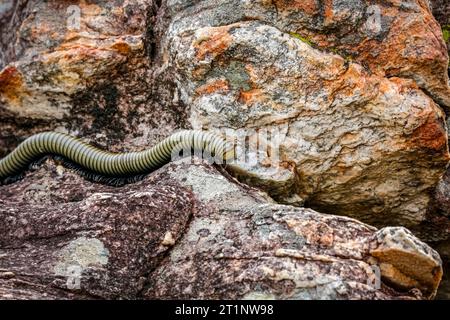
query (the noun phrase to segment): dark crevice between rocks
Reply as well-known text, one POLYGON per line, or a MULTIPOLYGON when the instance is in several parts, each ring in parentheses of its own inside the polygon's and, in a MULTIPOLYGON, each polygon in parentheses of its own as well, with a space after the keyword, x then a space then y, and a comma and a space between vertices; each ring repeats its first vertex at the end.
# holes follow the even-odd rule
POLYGON ((113 187, 121 187, 128 184, 132 184, 143 180, 152 172, 150 171, 144 172, 140 174, 117 176, 109 176, 100 174, 85 168, 78 164, 62 156, 53 154, 47 154, 49 155, 44 155, 34 160, 21 172, 9 177, 0 180, 0 185, 8 185, 19 181, 25 178, 29 172, 36 171, 43 163, 49 159, 55 163, 55 166, 61 165, 65 168, 76 174, 87 181, 93 183, 113 187))
MULTIPOLYGON (((432 93, 427 89, 426 88, 421 86, 416 82, 414 78, 410 77, 403 77, 406 79, 414 81, 423 93, 429 97, 435 104, 439 106, 441 110, 445 113, 446 117, 446 121, 447 120, 450 114, 449 107, 450 109, 450 106, 446 106, 439 102, 434 98, 432 93)), ((397 77, 402 78, 401 76, 397 76, 397 77)))
POLYGON ((433 15, 440 24, 443 25, 450 24, 450 2, 447 1, 449 0, 430 0, 432 9, 433 15))
POLYGON ((216 168, 218 172, 230 182, 237 185, 246 191, 249 191, 249 196, 250 194, 253 198, 254 196, 254 192, 263 192, 263 190, 261 189, 256 188, 248 184, 242 182, 236 177, 233 174, 230 170, 226 165, 220 165, 214 164, 213 166, 216 168))
MULTIPOLYGON (((432 201, 428 209, 427 216, 427 222, 411 230, 417 236, 424 241, 439 253, 442 260, 443 276, 437 291, 436 299, 450 299, 450 225, 449 212, 445 209, 438 202, 445 202, 446 199, 437 200, 438 198, 437 193, 432 197, 432 201)), ((444 178, 448 176, 448 171, 444 178)))
POLYGON ((145 51, 147 56, 148 56, 150 61, 154 61, 156 57, 158 49, 158 42, 156 37, 155 30, 154 30, 159 9, 161 6, 161 1, 153 1, 151 6, 148 6, 147 10, 146 29, 144 40, 145 51))
POLYGON ((109 139, 120 140, 124 138, 125 132, 117 129, 122 127, 120 121, 124 116, 120 111, 118 107, 118 101, 119 95, 116 86, 110 83, 97 86, 80 94, 72 96, 74 108, 71 115, 64 118, 63 122, 67 122, 69 130, 74 130, 79 129, 82 136, 91 135, 99 132, 103 130, 107 130, 109 139), (86 119, 91 119, 92 123, 88 124, 86 119))
MULTIPOLYGON (((449 256, 445 256, 441 254, 441 256, 443 267, 443 276, 436 295, 435 299, 440 300, 449 300, 450 298, 450 258, 449 256)), ((447 242, 445 246, 450 247, 450 243, 447 242)), ((434 248, 434 244, 429 244, 434 248)))

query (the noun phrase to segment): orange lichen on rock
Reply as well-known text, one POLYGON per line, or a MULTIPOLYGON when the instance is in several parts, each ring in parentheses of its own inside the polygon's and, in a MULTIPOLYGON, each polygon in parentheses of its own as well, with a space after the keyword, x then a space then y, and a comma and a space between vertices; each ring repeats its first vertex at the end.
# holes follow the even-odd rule
MULTIPOLYGON (((424 124, 416 129, 413 133, 413 141, 416 145, 421 147, 438 151, 442 150, 447 148, 447 136, 443 121, 437 118, 434 114, 430 114, 424 124)), ((447 156, 448 158, 448 151, 447 156)))
POLYGON ((70 52, 75 52, 80 53, 81 57, 85 56, 89 56, 96 55, 95 52, 109 51, 113 51, 125 56, 129 54, 131 51, 130 45, 127 43, 119 40, 110 45, 98 43, 92 41, 80 42, 81 41, 73 42, 67 42, 62 44, 53 51, 56 52, 67 52, 67 58, 73 54, 70 52))
POLYGON ((118 42, 114 44, 110 47, 119 53, 123 55, 127 55, 129 54, 131 50, 129 45, 127 43, 123 42, 118 42))
POLYGON ((209 28, 206 31, 206 35, 199 40, 196 46, 197 53, 196 58, 199 60, 203 60, 207 55, 211 55, 215 57, 221 54, 227 50, 229 46, 232 41, 232 38, 228 31, 234 26, 229 24, 228 26, 209 28))
POLYGON ((241 91, 239 95, 239 101, 245 104, 252 104, 256 102, 261 101, 264 95, 264 92, 260 89, 252 89, 245 91, 241 91))
POLYGON ((325 0, 324 3, 324 23, 325 25, 331 23, 333 20, 334 14, 333 5, 333 1, 331 0, 325 0))
MULTIPOLYGON (((377 91, 375 88, 377 83, 378 78, 369 77, 365 72, 363 68, 359 65, 354 63, 350 63, 347 69, 339 78, 335 79, 327 80, 324 82, 330 89, 330 101, 335 98, 336 94, 343 96, 349 97, 353 96, 357 92, 358 92, 372 98, 376 95, 377 91)), ((338 71, 340 67, 339 65, 333 68, 338 71)))
POLYGON ((196 93, 200 95, 209 94, 220 92, 225 92, 229 91, 229 88, 228 81, 223 79, 219 79, 217 80, 211 81, 199 87, 195 90, 196 93))
POLYGON ((318 9, 317 1, 313 0, 274 0, 273 3, 277 8, 279 10, 289 10, 296 9, 304 12, 310 15, 315 14, 318 12, 319 8, 318 9))
MULTIPOLYGON (((445 66, 446 62, 446 49, 443 40, 436 36, 440 31, 439 27, 436 22, 424 18, 424 20, 411 22, 407 24, 408 32, 405 32, 405 25, 404 20, 395 20, 387 37, 381 47, 380 54, 372 57, 367 48, 361 47, 357 50, 365 53, 364 60, 373 70, 382 67, 389 74, 397 74, 397 66, 401 66, 401 70, 408 68, 413 68, 425 72, 432 73, 436 71, 431 68, 432 63, 438 66, 445 66), (410 34, 416 35, 411 40, 410 34), (386 62, 383 65, 380 61, 386 62)), ((381 46, 378 42, 376 45, 381 46)))
POLYGON ((23 83, 23 79, 21 73, 16 68, 12 66, 8 66, 0 72, 0 95, 7 99, 11 103, 16 103, 20 100, 20 96, 24 93, 23 83))

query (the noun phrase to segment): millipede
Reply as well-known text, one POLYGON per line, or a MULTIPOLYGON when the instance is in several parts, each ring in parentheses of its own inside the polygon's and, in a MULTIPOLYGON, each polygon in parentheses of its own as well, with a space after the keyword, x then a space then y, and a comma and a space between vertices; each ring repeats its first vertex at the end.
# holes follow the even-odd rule
MULTIPOLYGON (((63 133, 53 132, 43 132, 30 136, 21 143, 10 153, 0 160, 0 180, 5 181, 7 178, 20 175, 34 161, 47 155, 53 155, 67 160, 74 165, 68 166, 80 171, 86 170, 88 178, 98 174, 106 179, 91 179, 102 182, 114 181, 115 177, 134 177, 151 172, 170 162, 175 156, 179 156, 179 151, 200 151, 205 158, 209 158, 218 163, 225 163, 231 161, 234 157, 234 145, 228 142, 217 134, 198 130, 182 130, 171 135, 152 147, 143 151, 115 153, 102 150, 82 141, 78 138, 63 133)), ((127 181, 134 182, 133 178, 127 181)))

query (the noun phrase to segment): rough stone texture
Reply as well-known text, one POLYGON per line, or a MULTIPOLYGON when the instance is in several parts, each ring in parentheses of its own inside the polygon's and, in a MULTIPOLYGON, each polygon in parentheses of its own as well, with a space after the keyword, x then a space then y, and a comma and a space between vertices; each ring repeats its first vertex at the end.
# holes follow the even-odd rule
POLYGON ((450 2, 447 0, 430 0, 433 14, 436 19, 442 26, 446 25, 450 25, 450 2))
POLYGON ((66 173, 61 166, 47 165, 27 179, 12 186, 2 186, 0 193, 0 214, 2 222, 0 229, 0 298, 93 298, 136 297, 146 280, 147 275, 159 264, 170 247, 163 242, 169 233, 173 242, 181 236, 193 210, 193 195, 188 189, 167 181, 164 185, 154 185, 152 179, 120 189, 89 183, 72 173, 66 173), (68 285, 74 284, 78 270, 81 274, 81 290, 66 290, 68 285))
POLYGON ((435 198, 437 201, 439 205, 438 207, 443 214, 448 217, 450 216, 450 170, 448 171, 447 171, 442 180, 438 185, 436 188, 435 194, 435 198))
POLYGON ((11 0, 3 3, 0 8, 1 40, 0 73, 0 115, 1 119, 0 142, 0 157, 11 150, 19 141, 33 133, 45 130, 55 130, 83 136, 110 150, 125 150, 126 146, 137 149, 148 145, 148 141, 160 140, 176 128, 184 127, 184 108, 174 100, 173 85, 161 76, 154 82, 151 67, 154 42, 151 18, 154 4, 150 1, 45 1, 31 0, 27 1, 11 0), (74 22, 76 11, 70 7, 77 5, 80 11, 79 28, 74 22), (154 85, 162 86, 155 99, 154 85))
MULTIPOLYGON (((255 152, 251 157, 263 159, 253 166, 242 164, 235 170, 242 180, 264 188, 281 202, 305 202, 307 206, 321 211, 350 215, 371 223, 417 225, 425 220, 431 192, 444 172, 449 159, 444 114, 439 107, 418 85, 442 102, 448 98, 447 56, 440 29, 423 3, 411 1, 408 8, 400 8, 390 2, 383 6, 382 15, 387 21, 381 36, 373 39, 362 31, 362 24, 346 18, 363 19, 367 7, 364 2, 342 1, 341 15, 331 17, 320 15, 320 9, 311 4, 281 5, 267 2, 225 1, 215 5, 210 1, 168 1, 157 34, 165 39, 159 55, 163 65, 178 67, 177 82, 184 103, 191 107, 190 120, 193 127, 221 131, 234 128, 238 137, 247 131, 279 128, 277 141, 280 145, 279 163, 273 162, 267 154, 255 152), (354 58, 350 59, 339 50, 352 47, 354 58), (418 79, 439 88, 439 92, 423 86, 418 79), (407 26, 419 28, 413 38, 407 26), (319 45, 311 45, 310 41, 317 43, 326 30, 326 36, 319 45), (334 52, 324 51, 321 47, 337 48, 334 52), (220 13, 232 11, 237 14, 224 15, 220 13), (377 55, 372 62, 369 52, 377 55), (347 37, 337 36, 345 30, 347 37), (266 162, 273 167, 266 169, 266 162), (390 63, 397 65, 394 71, 390 63)), ((270 144, 273 151, 276 145, 255 137, 259 145, 270 144)))
MULTIPOLYGON (((426 1, 413 0, 406 2, 387 1, 374 7, 369 1, 304 2, 268 1, 101 1, 91 2, 27 1, 6 1, 1 10, 3 54, 0 75, 0 155, 4 155, 31 133, 51 129, 82 136, 87 140, 114 151, 139 150, 161 139, 177 128, 200 127, 211 130, 235 129, 234 135, 243 137, 253 130, 278 129, 279 159, 270 159, 265 150, 249 155, 260 160, 256 165, 243 163, 233 169, 241 180, 264 189, 280 202, 307 206, 325 212, 350 215, 376 225, 397 224, 413 227, 425 221, 431 192, 443 173, 449 158, 444 114, 437 104, 448 105, 449 91, 446 69, 448 59, 439 26, 433 18, 426 1), (78 5, 80 12, 80 26, 73 26, 74 12, 69 5, 78 5), (375 36, 372 31, 378 20, 380 28, 375 36)), ((249 139, 262 147, 273 142, 258 138, 249 139)))
MULTIPOLYGON (((436 202, 434 210, 442 213, 442 217, 435 217, 436 224, 440 224, 441 233, 439 236, 435 235, 436 239, 441 240, 432 244, 439 251, 444 262, 445 270, 450 270, 450 240, 441 235, 450 233, 450 225, 449 220, 445 217, 448 217, 450 212, 450 204, 449 193, 450 189, 449 184, 449 171, 447 171, 445 176, 440 182, 436 190, 436 202)), ((430 0, 433 10, 433 14, 442 27, 443 32, 446 32, 447 41, 446 41, 448 53, 450 54, 450 2, 446 0, 430 0)), ((445 299, 450 299, 450 278, 448 274, 444 274, 443 283, 441 287, 440 293, 436 298, 445 299)), ((447 127, 449 127, 449 122, 447 116, 447 127)), ((450 73, 450 63, 449 65, 449 75, 450 73)))
MULTIPOLYGON (((446 40, 447 50, 450 56, 450 2, 447 0, 430 0, 433 10, 433 14, 436 18, 436 20, 440 23, 444 36, 444 40, 446 40)), ((450 127, 450 124, 447 117, 447 127, 450 127)), ((448 73, 450 76, 450 62, 448 68, 448 73)))
POLYGON ((366 66, 373 72, 382 76, 412 78, 441 104, 449 106, 450 102, 447 69, 448 57, 439 24, 433 18, 428 2, 423 0, 399 1, 385 1, 381 3, 359 0, 328 1, 318 2, 313 0, 297 1, 214 1, 168 1, 167 4, 173 23, 170 31, 177 33, 204 27, 228 25, 247 20, 255 20, 305 40, 320 49, 335 52, 366 66), (234 14, 224 14, 224 12, 233 12, 234 14))
POLYGON ((167 165, 140 182, 118 188, 92 184, 49 160, 44 165, 13 185, 0 187, 0 286, 0 297, 8 299, 65 298, 89 299, 94 298, 207 298, 355 299, 421 299, 433 296, 443 273, 439 255, 403 228, 384 228, 379 230, 347 217, 320 214, 312 210, 276 204, 265 194, 241 184, 209 164, 180 162, 167 165), (381 270, 382 282, 379 288, 375 287, 377 270, 381 270))
MULTIPOLYGON (((245 144, 261 148, 246 155, 251 160, 260 159, 259 163, 239 163, 228 170, 243 182, 266 190, 277 202, 308 207, 321 212, 351 216, 380 227, 390 225, 408 225, 416 236, 431 242, 445 255, 450 232, 446 188, 441 183, 436 202, 429 200, 449 160, 443 109, 448 110, 450 97, 447 72, 448 58, 440 27, 433 18, 427 0, 389 1, 349 0, 303 1, 172 0, 75 1, 5 0, 0 5, 0 158, 32 133, 49 130, 71 133, 112 151, 140 150, 152 145, 178 128, 201 127, 211 130, 234 129, 230 134, 238 137, 240 152, 245 144), (275 143, 281 145, 279 158, 268 152, 264 147, 275 143), (265 130, 278 132, 277 138, 264 136, 265 130), (79 27, 75 22, 77 8, 81 9, 79 27)), ((29 195, 45 199, 37 213, 59 200, 67 182, 67 198, 82 199, 89 193, 110 192, 108 187, 84 183, 81 191, 67 181, 53 182, 48 179, 45 191, 32 189, 14 194, 27 203, 29 195)), ((97 256, 109 245, 86 237, 80 241, 90 253, 86 259, 101 266, 103 259, 97 256)), ((397 285, 429 286, 429 277, 420 284, 409 276, 401 280, 396 266, 382 265, 386 278, 397 277, 397 285)), ((443 26, 448 24, 446 0, 431 1, 434 14, 443 26)), ((69 294, 63 290, 47 291, 48 298, 69 294)), ((66 244, 65 256, 70 258, 78 237, 72 245, 66 244)), ((79 297, 93 297, 95 289, 87 289, 79 297)), ((146 271, 130 270, 130 278, 146 271)), ((130 296, 139 285, 131 281, 130 296)), ((41 295, 45 288, 32 285, 41 295)), ((105 297, 118 294, 112 291, 103 293, 105 297)), ((428 263, 420 263, 422 267, 429 273, 428 263)), ((147 292, 148 296, 157 296, 158 292, 147 292)), ((165 243, 173 243, 168 234, 165 243)), ((12 276, 5 270, 4 279, 12 276)))

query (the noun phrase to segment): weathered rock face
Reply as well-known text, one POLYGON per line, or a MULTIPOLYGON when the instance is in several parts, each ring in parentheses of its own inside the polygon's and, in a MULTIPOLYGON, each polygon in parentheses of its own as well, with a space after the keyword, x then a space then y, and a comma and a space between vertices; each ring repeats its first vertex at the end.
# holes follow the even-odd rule
MULTIPOLYGON (((24 9, 28 14, 16 30, 18 35, 14 42, 9 42, 5 49, 6 55, 3 63, 11 62, 3 71, 1 76, 2 92, 6 108, 20 117, 51 118, 62 119, 71 109, 69 96, 86 88, 89 83, 96 83, 107 75, 114 76, 126 60, 143 52, 144 45, 142 36, 145 20, 145 11, 139 9, 138 2, 132 7, 128 6, 124 8, 104 3, 103 7, 82 3, 78 6, 70 6, 66 3, 33 1, 29 1, 24 9), (52 99, 59 102, 52 105, 52 99)), ((12 15, 16 8, 13 4, 18 2, 10 1, 12 15)), ((18 19, 12 16, 10 20, 14 22, 18 19)))
MULTIPOLYGON (((71 133, 112 151, 139 150, 155 143, 178 128, 196 127, 228 134, 238 140, 239 161, 226 169, 242 181, 267 191, 279 203, 306 206, 320 212, 350 216, 378 226, 406 225, 423 239, 435 241, 448 239, 450 226, 447 210, 446 180, 439 186, 437 200, 430 209, 430 200, 449 160, 444 114, 440 107, 449 108, 450 94, 447 71, 448 57, 441 31, 426 0, 372 2, 368 0, 286 1, 176 1, 62 1, 6 0, 0 6, 0 158, 30 134, 48 129, 71 133)), ((324 282, 313 284, 323 298, 385 298, 399 295, 387 287, 420 289, 425 296, 432 296, 440 277, 438 258, 420 250, 417 243, 412 250, 381 239, 392 232, 401 244, 413 237, 403 229, 376 229, 345 218, 327 218, 311 210, 234 198, 236 209, 223 216, 209 206, 207 190, 191 191, 189 185, 166 172, 157 177, 169 187, 159 184, 150 187, 145 183, 119 190, 87 183, 66 173, 62 177, 39 170, 30 181, 0 189, 0 198, 11 216, 10 225, 18 234, 4 234, 10 251, 31 238, 22 256, 49 263, 29 267, 55 285, 50 291, 26 277, 17 269, 0 274, 0 293, 23 297, 64 297, 136 297, 253 297, 262 290, 266 296, 315 298, 307 277, 320 275, 324 282), (328 226, 336 235, 329 249, 306 247, 311 262, 291 264, 304 254, 287 250, 284 244, 302 240, 283 238, 290 218, 293 224, 305 224, 327 235, 328 226), (212 220, 232 224, 225 238, 237 242, 238 250, 220 234, 217 243, 209 248, 211 266, 200 263, 205 257, 202 247, 191 249, 190 218, 202 224, 212 220), (187 280, 213 268, 231 270, 208 287, 183 287, 187 280), (68 263, 75 260, 87 277, 82 290, 65 291, 68 263), (367 267, 375 256, 387 286, 374 291, 363 285, 371 274, 367 267), (271 213, 271 245, 243 244, 250 236, 267 243, 257 217, 271 213), (186 291, 175 292, 164 283, 164 266, 186 291), (358 262, 345 261, 337 246, 351 246, 358 262), (227 259, 254 250, 261 259, 227 259), (146 215, 168 225, 153 230, 146 215), (130 222, 108 203, 117 200, 119 210, 136 219, 130 222), (20 203, 30 224, 16 220, 20 203), (130 239, 120 238, 118 229, 131 227, 130 239), (343 231, 347 227, 357 235, 358 245, 343 231), (239 285, 238 269, 251 279, 239 285), (164 209, 141 208, 152 201, 164 209), (190 250, 185 262, 176 250, 190 250), (115 249, 115 244, 126 251, 126 260, 115 249), (149 192, 148 198, 132 198, 141 192, 149 192), (91 212, 99 212, 98 221, 91 220, 91 212), (211 254, 227 253, 222 260, 211 254), (252 266, 265 270, 252 274, 252 266), (67 211, 74 226, 64 219, 67 211), (172 252, 169 246, 175 241, 178 245, 172 252), (61 247, 47 243, 46 236, 61 247), (179 275, 173 265, 186 271, 179 275), (85 231, 85 223, 96 225, 85 231), (344 264, 348 274, 336 266, 344 264), (38 229, 47 222, 51 228, 38 229), (237 212, 248 218, 233 217, 237 212), (233 230, 243 225, 242 233, 233 230), (40 200, 39 207, 30 196, 40 200), (148 253, 146 244, 153 239, 148 253), (317 255, 326 255, 325 263, 317 255)), ((444 1, 431 1, 440 23, 446 25, 444 1)), ((19 253, 16 260, 6 255, 5 270, 21 265, 19 253)), ((203 169, 219 180, 220 175, 200 166, 188 169, 203 176, 203 169)), ((238 196, 254 198, 253 191, 246 190, 238 196)))
POLYGON ((446 71, 448 60, 440 29, 425 1, 391 2, 375 5, 365 1, 326 1, 319 6, 316 2, 218 1, 103 1, 75 3, 71 8, 67 2, 7 1, 2 8, 0 18, 7 25, 2 34, 4 56, 0 64, 5 66, 0 75, 1 154, 5 154, 22 138, 35 132, 50 129, 80 135, 110 150, 138 150, 161 139, 177 128, 190 126, 213 130, 233 129, 240 142, 240 147, 255 163, 245 161, 230 169, 243 181, 264 188, 279 202, 305 205, 326 212, 350 215, 378 225, 395 224, 414 226, 425 220, 431 192, 444 172, 449 159, 444 114, 435 102, 447 107, 449 98, 448 78, 446 71), (276 130, 276 138, 265 137, 259 133, 276 130), (243 150, 247 143, 260 149, 253 151, 243 150))
POLYGON ((48 130, 56 130, 93 139, 101 146, 114 150, 125 150, 124 145, 136 149, 148 145, 148 141, 158 140, 166 136, 176 128, 184 126, 184 108, 173 101, 173 85, 160 76, 157 83, 162 89, 158 91, 158 99, 154 99, 154 82, 151 75, 151 59, 153 44, 151 15, 152 1, 27 1, 15 0, 4 2, 0 8, 0 19, 1 25, 0 40, 2 44, 0 60, 0 83, 0 115, 1 119, 0 142, 0 156, 2 156, 22 139, 32 133, 48 130))
POLYGON ((450 25, 450 4, 448 1, 444 0, 430 0, 431 5, 433 10, 433 14, 436 19, 442 26, 449 25, 450 25))
POLYGON ((441 104, 449 106, 450 102, 447 69, 448 57, 439 24, 434 20, 427 1, 386 1, 380 4, 360 0, 326 1, 320 3, 312 0, 300 1, 262 1, 225 1, 217 3, 216 1, 167 1, 168 8, 174 20, 172 32, 181 32, 206 27, 227 25, 247 20, 255 20, 274 27, 283 32, 305 40, 319 49, 338 53, 346 58, 367 66, 371 72, 388 77, 412 78, 441 104), (234 12, 227 15, 223 12, 234 12))
POLYGON ((276 204, 265 194, 240 184, 208 164, 179 162, 164 167, 141 182, 118 188, 92 184, 48 160, 43 167, 13 185, 0 187, 0 217, 3 222, 0 226, 0 297, 5 298, 183 298, 187 299, 198 298, 364 299, 423 298, 433 296, 442 275, 440 258, 435 252, 405 229, 388 227, 378 230, 350 218, 320 214, 312 210, 276 204), (377 274, 381 274, 382 283, 377 283, 377 274))
MULTIPOLYGON (((236 129, 238 138, 253 130, 278 130, 276 145, 255 134, 252 138, 262 151, 253 152, 252 158, 260 157, 253 167, 242 162, 235 170, 243 180, 264 187, 281 202, 304 200, 308 206, 324 211, 350 215, 371 223, 392 223, 413 226, 424 221, 432 190, 443 173, 449 159, 444 114, 439 107, 419 86, 445 106, 450 96, 446 68, 448 60, 440 29, 424 3, 411 1, 406 8, 388 3, 379 8, 382 21, 380 34, 374 37, 363 22, 368 12, 368 4, 360 1, 340 1, 339 6, 320 8, 313 2, 278 3, 230 1, 212 5, 212 1, 169 2, 158 33, 164 40, 160 55, 163 64, 178 67, 177 82, 186 105, 191 106, 190 121, 193 127, 212 130, 236 129), (279 159, 274 168, 266 169, 267 163, 274 165, 266 150, 279 150, 279 159), (412 27, 419 28, 411 38, 412 27), (341 54, 348 51, 353 58, 341 54)), ((240 139, 243 147, 247 141, 240 139)))
MULTIPOLYGON (((436 19, 440 23, 443 33, 444 37, 447 47, 447 51, 450 56, 450 2, 446 0, 430 0, 433 10, 433 14, 436 19)), ((450 74, 450 62, 449 64, 449 76, 450 74)))

